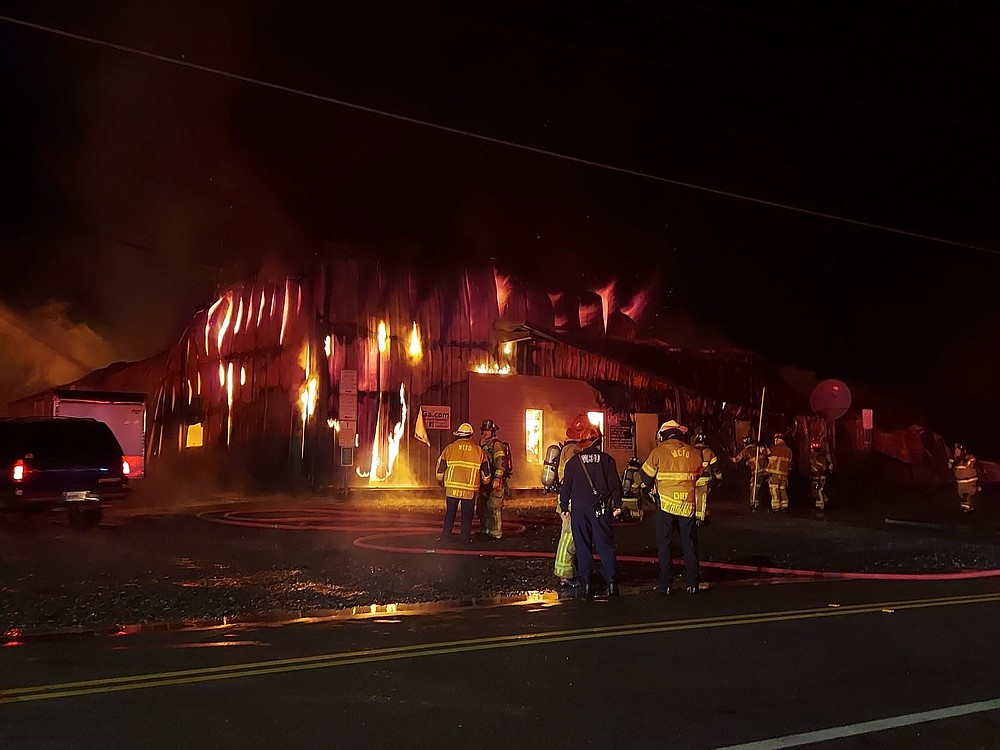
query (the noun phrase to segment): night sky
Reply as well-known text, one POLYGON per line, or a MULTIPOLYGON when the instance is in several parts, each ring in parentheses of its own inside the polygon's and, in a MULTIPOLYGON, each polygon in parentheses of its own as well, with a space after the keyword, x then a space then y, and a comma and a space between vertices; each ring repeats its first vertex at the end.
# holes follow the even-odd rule
POLYGON ((0 196, 0 309, 30 323, 57 309, 62 330, 99 338, 106 356, 139 358, 172 344, 192 309, 211 297, 216 287, 271 262, 305 262, 317 251, 338 248, 436 267, 452 262, 488 260, 551 287, 587 288, 614 276, 630 289, 660 278, 651 334, 682 343, 730 343, 827 376, 913 386, 930 407, 941 430, 986 435, 984 414, 997 407, 999 316, 994 300, 1000 271, 999 127, 995 115, 1000 7, 980 3, 809 3, 625 2, 610 4, 496 4, 333 3, 325 9, 293 10, 278 2, 2 3, 0 14, 443 125, 692 184, 985 248, 977 250, 860 227, 491 144, 0 22, 0 87, 6 116, 0 196), (953 416, 976 411, 980 424, 953 416))

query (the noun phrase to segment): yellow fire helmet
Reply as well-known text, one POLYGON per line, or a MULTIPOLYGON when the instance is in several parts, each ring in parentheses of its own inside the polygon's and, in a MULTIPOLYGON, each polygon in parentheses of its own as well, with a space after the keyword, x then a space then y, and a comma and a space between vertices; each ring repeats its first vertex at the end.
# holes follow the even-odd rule
POLYGON ((475 431, 471 424, 467 422, 463 422, 452 434, 458 437, 470 437, 475 434, 475 431))

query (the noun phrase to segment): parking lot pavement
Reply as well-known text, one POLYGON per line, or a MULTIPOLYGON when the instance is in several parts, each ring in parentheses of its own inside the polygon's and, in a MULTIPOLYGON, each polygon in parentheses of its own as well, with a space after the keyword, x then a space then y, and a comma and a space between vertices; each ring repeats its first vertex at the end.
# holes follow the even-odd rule
MULTIPOLYGON (((366 497, 345 501, 305 496, 271 496, 248 502, 239 497, 215 495, 165 507, 124 507, 91 532, 76 532, 57 514, 5 515, 0 520, 0 632, 16 629, 37 632, 65 629, 113 629, 128 624, 296 615, 395 602, 487 599, 553 589, 551 566, 557 532, 551 498, 522 499, 506 512, 507 532, 500 542, 477 541, 469 548, 442 548, 438 541, 441 501, 428 497, 380 498, 375 509, 366 497)), ((1000 547, 988 529, 971 527, 968 519, 943 516, 937 526, 888 524, 878 508, 830 508, 822 521, 806 509, 783 515, 744 512, 738 504, 719 502, 714 520, 701 534, 702 578, 710 586, 780 575, 775 571, 850 572, 881 575, 943 573, 1000 569, 1000 547)), ((624 589, 653 587, 657 573, 651 518, 615 528, 624 589)))

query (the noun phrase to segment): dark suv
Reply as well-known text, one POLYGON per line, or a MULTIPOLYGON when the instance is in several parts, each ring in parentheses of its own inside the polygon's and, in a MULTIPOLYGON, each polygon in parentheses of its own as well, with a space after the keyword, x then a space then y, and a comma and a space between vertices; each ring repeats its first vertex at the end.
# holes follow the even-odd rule
POLYGON ((26 418, 22 419, 0 419, 0 507, 20 507, 40 503, 64 503, 69 511, 72 525, 90 525, 100 518, 101 501, 123 497, 127 492, 128 463, 124 460, 120 445, 109 427, 99 420, 71 418, 26 418))

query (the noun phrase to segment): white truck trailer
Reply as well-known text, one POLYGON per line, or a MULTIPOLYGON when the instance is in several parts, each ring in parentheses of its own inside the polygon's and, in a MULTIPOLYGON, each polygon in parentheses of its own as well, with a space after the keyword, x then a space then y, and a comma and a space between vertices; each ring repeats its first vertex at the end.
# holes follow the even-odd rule
POLYGON ((52 389, 8 403, 8 414, 13 417, 89 417, 103 422, 109 426, 117 439, 130 469, 129 480, 139 479, 144 476, 144 467, 146 440, 146 394, 70 389, 52 389))

